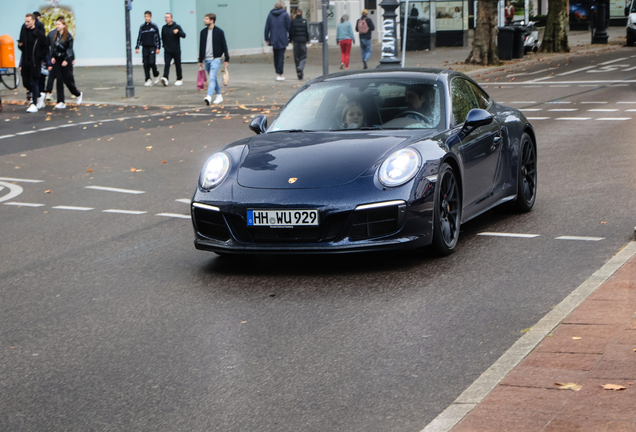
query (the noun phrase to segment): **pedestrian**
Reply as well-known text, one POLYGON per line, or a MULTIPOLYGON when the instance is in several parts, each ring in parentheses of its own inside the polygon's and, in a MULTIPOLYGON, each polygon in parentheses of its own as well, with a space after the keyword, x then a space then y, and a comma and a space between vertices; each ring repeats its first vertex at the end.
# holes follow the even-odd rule
POLYGON ((341 47, 341 62, 340 69, 344 68, 349 69, 350 53, 352 44, 355 44, 355 38, 348 14, 343 14, 337 27, 336 42, 341 47))
POLYGON ((157 25, 151 22, 152 18, 152 13, 147 10, 144 14, 145 23, 140 26, 136 47, 136 53, 139 54, 139 48, 142 47, 142 54, 145 77, 145 86, 149 87, 153 85, 153 81, 150 76, 150 69, 152 69, 154 78, 154 84, 158 83, 160 79, 160 75, 156 65, 156 55, 159 54, 161 45, 159 31, 157 25))
POLYGON ((504 12, 505 17, 506 25, 512 25, 514 19, 515 11, 514 6, 512 6, 510 0, 506 0, 506 5, 504 9, 505 14, 504 12))
POLYGON ((307 20, 303 18, 301 9, 297 9, 296 12, 295 17, 291 22, 289 35, 290 39, 293 43, 294 60, 295 62, 297 75, 299 79, 303 79, 305 66, 307 55, 307 43, 309 40, 309 34, 307 20))
POLYGON ((56 21, 56 31, 53 44, 51 47, 51 62, 53 66, 53 73, 57 82, 57 102, 56 109, 65 109, 64 84, 68 89, 76 98, 77 107, 81 104, 83 95, 76 87, 73 74, 73 62, 74 58, 73 43, 73 37, 68 30, 64 17, 59 17, 56 21))
POLYGON ((165 13, 165 20, 166 24, 162 27, 161 38, 163 43, 165 64, 162 82, 165 87, 169 84, 169 75, 170 65, 173 59, 174 59, 177 80, 175 82, 175 86, 182 86, 182 70, 181 61, 180 38, 186 38, 186 35, 181 27, 174 21, 171 13, 165 13))
POLYGON ((367 63, 370 57, 372 50, 372 33, 375 29, 373 22, 368 16, 368 9, 363 9, 361 18, 357 20, 356 26, 356 30, 359 34, 361 51, 363 63, 363 68, 367 70, 368 66, 367 63))
POLYGON ((18 47, 22 52, 22 56, 20 70, 24 87, 32 93, 32 99, 26 112, 33 113, 44 107, 44 94, 40 94, 39 81, 41 76, 42 62, 45 59, 47 51, 47 39, 40 27, 36 27, 36 20, 33 14, 27 14, 25 18, 25 23, 18 42, 18 47))
MULTIPOLYGON (((42 70, 40 76, 39 82, 39 86, 40 92, 44 92, 46 85, 46 77, 48 74, 47 68, 48 66, 48 62, 47 64, 48 58, 43 59, 42 70)), ((46 31, 44 25, 41 21, 41 14, 38 10, 32 13, 36 19, 36 25, 42 32, 46 34, 46 31)))
MULTIPOLYGON (((52 93, 53 87, 55 80, 55 75, 52 73, 53 65, 50 61, 51 59, 51 50, 49 50, 46 61, 47 63, 47 68, 49 72, 48 77, 46 84, 45 100, 49 102, 52 98, 52 93)), ((49 47, 53 47, 55 36, 57 30, 54 29, 49 32, 47 36, 49 47)))
MULTIPOLYGON (((45 28, 41 20, 41 13, 38 11, 36 11, 32 14, 35 18, 35 27, 39 29, 45 34, 45 28)), ((27 91, 27 107, 31 104, 32 99, 32 95, 29 83, 23 81, 23 85, 24 85, 27 91)), ((22 37, 22 33, 26 31, 26 25, 23 23, 20 34, 22 37)), ((22 61, 22 55, 19 62, 19 68, 21 71, 22 61)), ((41 85, 40 84, 39 88, 41 92, 45 86, 41 85)), ((43 82, 42 77, 41 76, 39 82, 43 82)), ((47 49, 48 52, 48 46, 47 49)))
POLYGON ((208 82, 209 82, 207 94, 203 101, 208 105, 222 103, 223 99, 217 77, 221 62, 221 57, 224 56, 224 67, 227 69, 230 58, 224 33, 222 29, 215 25, 216 19, 216 15, 212 13, 205 15, 204 20, 205 27, 201 30, 200 36, 199 53, 199 70, 205 69, 209 76, 208 82), (216 97, 212 103, 212 95, 216 92, 216 97))
POLYGON ((289 42, 288 36, 291 24, 289 15, 285 9, 285 2, 280 0, 275 3, 274 8, 268 15, 265 28, 265 40, 266 44, 272 46, 274 55, 274 65, 277 76, 276 81, 285 81, 283 74, 284 68, 285 50, 289 42))

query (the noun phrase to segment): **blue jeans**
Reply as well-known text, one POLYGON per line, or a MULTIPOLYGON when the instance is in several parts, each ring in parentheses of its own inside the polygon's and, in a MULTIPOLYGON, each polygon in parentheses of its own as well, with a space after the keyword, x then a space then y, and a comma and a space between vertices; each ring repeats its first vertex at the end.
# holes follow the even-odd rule
POLYGON ((204 60, 204 65, 205 71, 210 75, 208 80, 209 84, 208 88, 207 95, 211 97, 215 92, 219 95, 221 94, 221 89, 218 82, 217 77, 218 71, 220 67, 221 61, 221 57, 213 60, 204 60))
POLYGON ((360 44, 362 56, 362 60, 366 63, 369 59, 371 54, 372 48, 372 40, 370 39, 360 39, 360 44))

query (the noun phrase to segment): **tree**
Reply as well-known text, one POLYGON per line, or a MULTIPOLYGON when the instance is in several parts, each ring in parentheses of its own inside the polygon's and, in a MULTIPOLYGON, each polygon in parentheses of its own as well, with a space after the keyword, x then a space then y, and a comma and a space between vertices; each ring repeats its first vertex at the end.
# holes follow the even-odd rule
POLYGON ((570 51, 567 32, 568 18, 567 12, 568 8, 568 0, 549 0, 548 7, 549 11, 546 24, 543 40, 539 51, 549 53, 562 53, 570 51))
POLYGON ((497 39, 498 30, 497 27, 497 0, 479 0, 477 8, 477 18, 475 28, 472 50, 465 63, 483 65, 491 65, 499 63, 497 39))

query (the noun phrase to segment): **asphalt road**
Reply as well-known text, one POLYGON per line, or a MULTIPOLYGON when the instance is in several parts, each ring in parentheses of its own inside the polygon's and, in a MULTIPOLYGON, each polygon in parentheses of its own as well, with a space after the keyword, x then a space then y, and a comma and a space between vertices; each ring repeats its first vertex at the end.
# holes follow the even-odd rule
POLYGON ((0 320, 0 430, 273 431, 420 431, 532 326, 629 241, 636 222, 636 152, 632 141, 636 102, 636 50, 625 48, 616 51, 503 70, 477 77, 495 99, 524 110, 534 124, 538 138, 539 197, 532 213, 518 215, 494 210, 463 226, 457 253, 442 259, 425 254, 373 254, 338 256, 289 256, 226 258, 195 250, 187 202, 193 193, 199 170, 208 155, 231 141, 251 134, 244 122, 255 112, 236 110, 227 115, 205 109, 196 111, 109 107, 83 107, 38 117, 26 115, 23 107, 7 106, 0 115, 0 320), (532 238, 483 236, 487 232, 539 235, 532 238), (562 236, 595 237, 597 241, 556 239, 562 236), (124 189, 128 193, 87 187, 124 189))

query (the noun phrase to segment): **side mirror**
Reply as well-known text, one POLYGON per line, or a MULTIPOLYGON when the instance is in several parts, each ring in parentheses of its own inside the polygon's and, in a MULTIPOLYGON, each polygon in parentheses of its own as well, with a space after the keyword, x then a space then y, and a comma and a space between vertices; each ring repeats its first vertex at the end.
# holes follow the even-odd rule
POLYGON ((462 129, 464 133, 468 134, 480 126, 484 126, 492 123, 493 119, 492 114, 485 110, 481 109, 472 109, 468 114, 462 129))
POLYGON ((259 115, 249 122, 249 129, 258 134, 266 133, 265 132, 267 128, 267 118, 263 115, 259 115))

